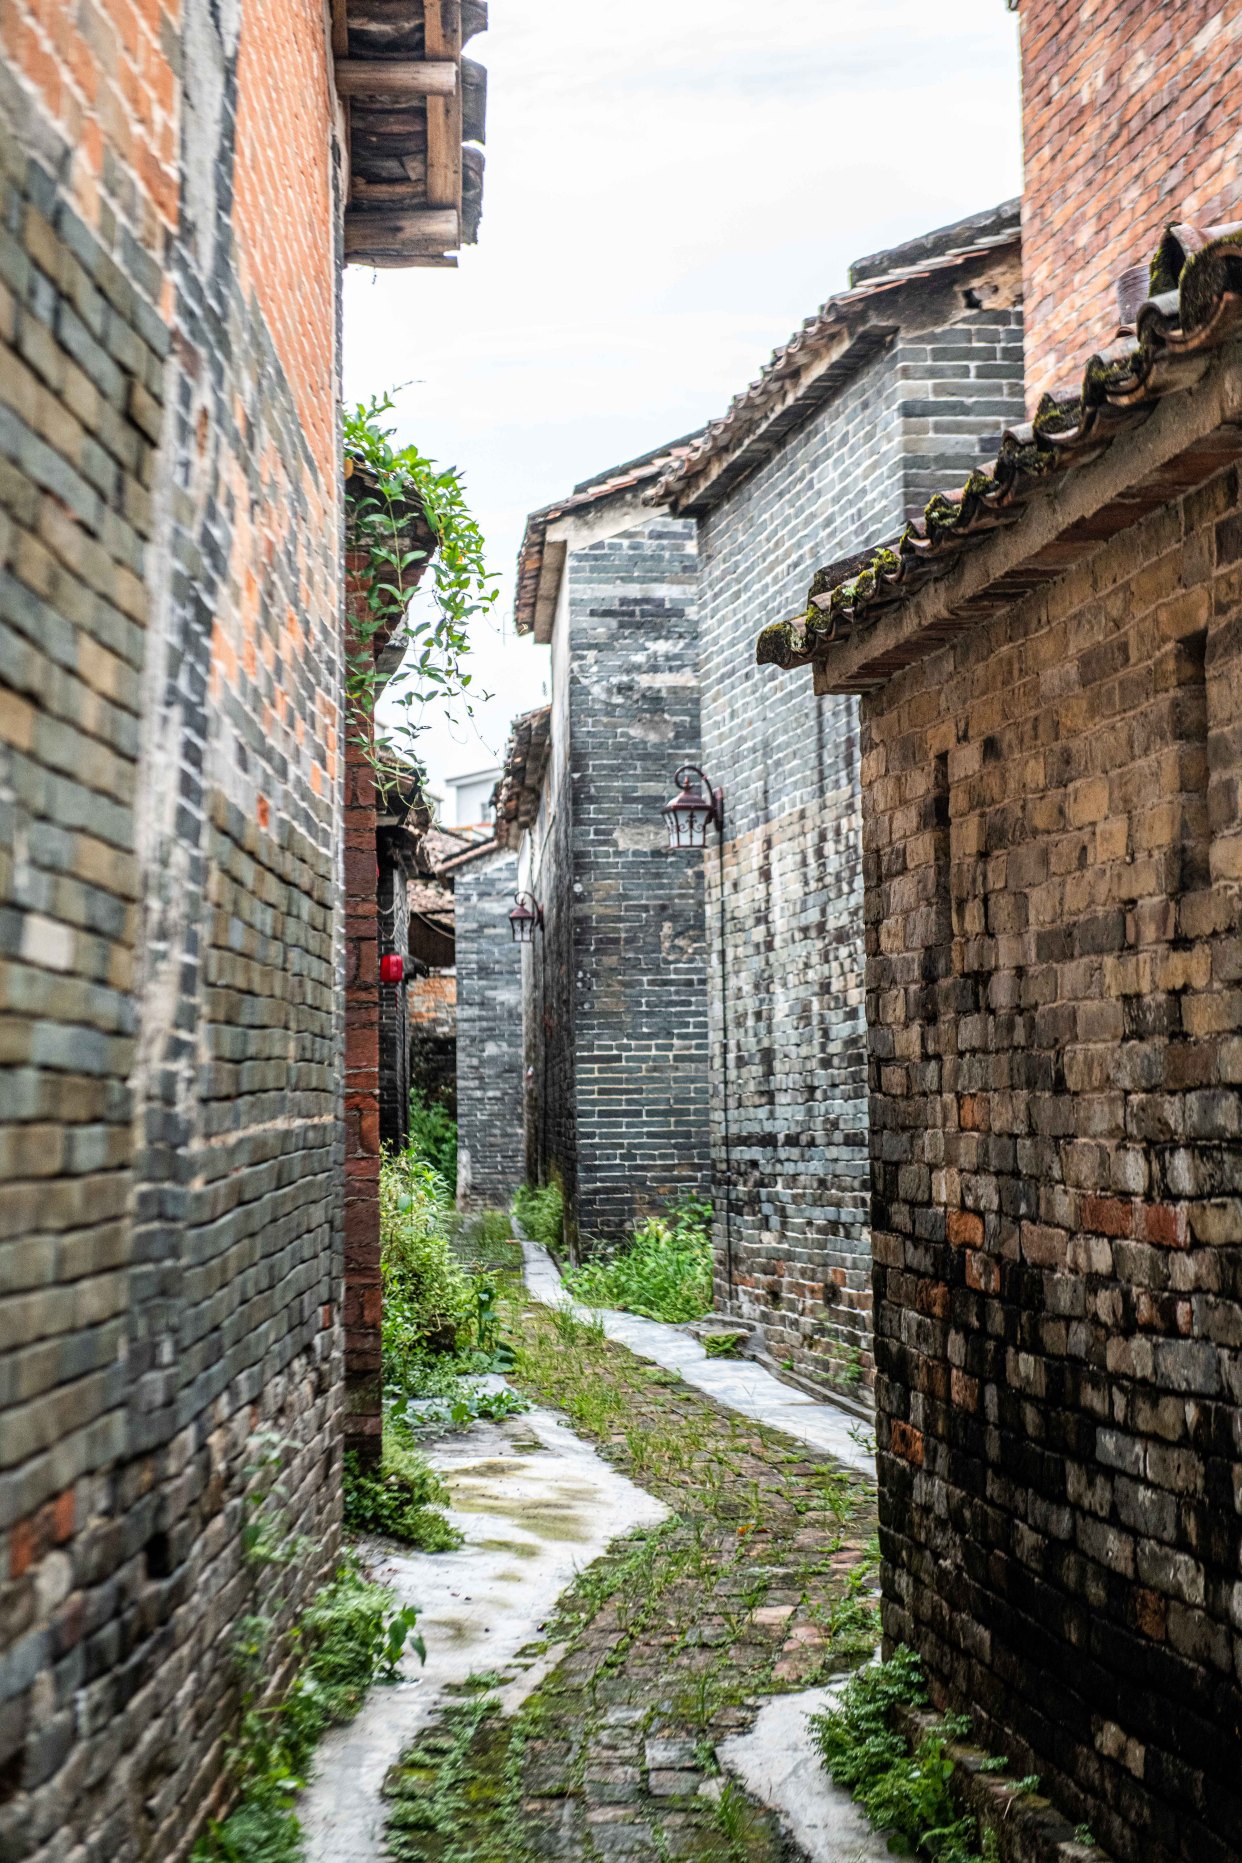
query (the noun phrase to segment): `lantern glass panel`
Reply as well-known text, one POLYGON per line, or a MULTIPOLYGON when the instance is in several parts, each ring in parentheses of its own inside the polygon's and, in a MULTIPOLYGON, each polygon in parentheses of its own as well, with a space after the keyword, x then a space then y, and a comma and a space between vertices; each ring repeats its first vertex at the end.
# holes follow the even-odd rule
POLYGON ((711 800, 685 787, 664 810, 668 833, 668 845, 674 849, 693 849, 706 847, 714 811, 711 800))

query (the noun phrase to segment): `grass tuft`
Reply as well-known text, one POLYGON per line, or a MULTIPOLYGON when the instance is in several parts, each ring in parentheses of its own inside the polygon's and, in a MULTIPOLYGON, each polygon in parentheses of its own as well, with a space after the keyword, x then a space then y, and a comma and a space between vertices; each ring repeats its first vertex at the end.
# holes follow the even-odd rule
POLYGON ((704 1317, 712 1308, 712 1282, 711 1205, 691 1198, 673 1208, 665 1218, 650 1218, 637 1228, 629 1245, 613 1256, 587 1262, 566 1276, 566 1286, 572 1295, 590 1306, 616 1308, 657 1320, 680 1323, 704 1317))
POLYGON ((837 1708, 811 1720, 812 1733, 834 1783, 851 1791, 876 1829, 887 1836, 890 1848, 899 1853, 916 1853, 936 1863, 986 1863, 994 1850, 993 1839, 981 1841, 977 1819, 960 1813, 949 1788, 955 1766, 948 1746, 969 1731, 969 1720, 948 1717, 922 1739, 913 1754, 893 1721, 898 1706, 925 1707, 928 1699, 918 1656, 901 1646, 889 1661, 857 1672, 844 1687, 837 1708))

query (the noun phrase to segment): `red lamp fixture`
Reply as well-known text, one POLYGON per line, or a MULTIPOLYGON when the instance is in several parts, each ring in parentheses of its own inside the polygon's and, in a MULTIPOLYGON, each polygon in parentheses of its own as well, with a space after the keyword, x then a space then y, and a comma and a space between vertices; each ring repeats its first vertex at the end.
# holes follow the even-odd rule
POLYGON ((710 827, 714 826, 722 838, 724 826, 724 791, 719 788, 713 788, 705 774, 696 766, 687 764, 678 769, 674 779, 679 784, 678 794, 662 808, 668 834, 668 846, 673 849, 701 849, 707 846, 710 827))
POLYGON ((520 891, 515 897, 515 907, 508 915, 514 944, 533 944, 536 926, 542 932, 544 925, 544 911, 533 895, 520 891))
POLYGON ((380 978, 382 982, 390 984, 401 983, 404 979, 405 971, 403 955, 394 953, 381 955, 380 964, 380 978))

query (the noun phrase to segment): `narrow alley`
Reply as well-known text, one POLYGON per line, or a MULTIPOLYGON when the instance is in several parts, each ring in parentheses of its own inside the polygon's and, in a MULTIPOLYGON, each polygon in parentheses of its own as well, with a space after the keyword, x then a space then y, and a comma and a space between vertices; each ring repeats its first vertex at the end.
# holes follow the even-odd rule
POLYGON ((789 0, 765 13, 745 0, 0 0, 0 1863, 950 1863, 1242 1863, 1242 0, 789 0))
MULTIPOLYGON (((788 1691, 805 1716, 825 1702, 824 1685, 875 1646, 875 1557, 870 1445, 846 1440, 850 1471, 797 1437, 820 1435, 820 1408, 739 1361, 710 1360, 692 1337, 640 1320, 656 1353, 722 1374, 718 1401, 707 1400, 682 1373, 607 1342, 603 1316, 572 1305, 542 1250, 526 1245, 533 1262, 525 1297, 517 1293, 518 1250, 508 1266, 518 1359, 509 1381, 536 1406, 507 1422, 476 1422, 430 1449, 465 1545, 428 1565, 416 1555, 381 1568, 400 1598, 419 1603, 428 1664, 411 1659, 397 1700, 375 1696, 350 1729, 329 1738, 304 1808, 310 1858, 351 1863, 431 1857, 781 1857, 780 1810, 747 1792, 745 1761, 721 1759, 754 1725, 762 1701, 788 1691), (780 1428, 756 1419, 775 1408, 780 1428)), ((862 1856, 883 1854, 846 1794, 834 1805, 795 1798, 786 1818, 834 1814, 862 1856)), ((804 1770, 814 1772, 809 1735, 804 1736, 804 1770)))

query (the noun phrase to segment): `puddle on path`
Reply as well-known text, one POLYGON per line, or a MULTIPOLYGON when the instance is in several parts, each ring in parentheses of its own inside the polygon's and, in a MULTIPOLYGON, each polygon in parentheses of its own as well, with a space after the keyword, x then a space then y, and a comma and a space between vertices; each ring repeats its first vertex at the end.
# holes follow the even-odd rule
POLYGON ((519 1652, 540 1639, 539 1625, 550 1617, 557 1598, 617 1537, 660 1522, 668 1510, 620 1474, 549 1412, 536 1410, 502 1425, 481 1423, 434 1446, 428 1457, 450 1486, 452 1518, 468 1539, 458 1551, 435 1555, 389 1550, 376 1561, 378 1573, 402 1602, 416 1605, 427 1647, 426 1667, 409 1658, 405 1683, 373 1690, 356 1722, 327 1736, 319 1750, 315 1777, 299 1805, 309 1863, 381 1863, 385 1809, 380 1789, 392 1763, 442 1706, 449 1691, 473 1673, 492 1672, 515 1677, 501 1698, 511 1713, 548 1670, 548 1658, 515 1660, 519 1652))

